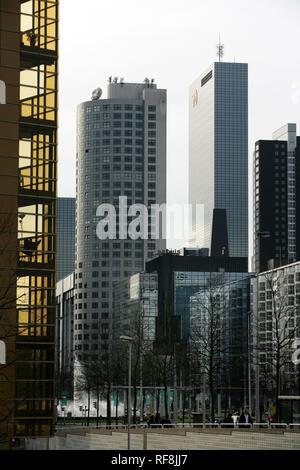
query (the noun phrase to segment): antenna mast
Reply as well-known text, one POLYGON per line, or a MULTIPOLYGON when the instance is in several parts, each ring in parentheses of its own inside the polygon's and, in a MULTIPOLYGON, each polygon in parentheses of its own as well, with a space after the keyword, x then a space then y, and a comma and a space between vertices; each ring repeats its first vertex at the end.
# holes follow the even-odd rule
POLYGON ((221 62, 224 55, 224 44, 221 43, 221 39, 219 35, 219 42, 217 46, 217 53, 219 60, 219 62, 221 62))

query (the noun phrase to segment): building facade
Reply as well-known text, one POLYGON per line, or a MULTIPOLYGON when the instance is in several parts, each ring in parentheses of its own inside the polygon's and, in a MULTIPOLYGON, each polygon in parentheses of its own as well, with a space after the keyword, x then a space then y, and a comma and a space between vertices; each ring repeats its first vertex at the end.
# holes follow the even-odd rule
POLYGON ((248 313, 250 309, 250 282, 251 274, 248 273, 247 258, 238 258, 191 256, 179 256, 167 254, 149 261, 146 266, 147 272, 156 274, 158 285, 158 303, 154 349, 156 354, 164 356, 173 356, 176 363, 176 375, 174 379, 179 387, 188 389, 190 401, 195 400, 195 391, 205 393, 209 399, 208 385, 204 391, 203 377, 208 375, 208 365, 200 360, 202 352, 207 358, 210 354, 205 350, 204 343, 208 344, 208 329, 207 312, 211 313, 209 326, 214 330, 215 343, 212 353, 215 363, 213 373, 215 392, 221 399, 219 407, 226 410, 231 406, 238 407, 248 402, 247 383, 248 340, 247 332, 248 313), (204 342, 200 349, 198 344, 204 342))
POLYGON ((56 278, 57 282, 66 277, 71 273, 73 273, 75 268, 75 210, 76 198, 67 198, 61 197, 57 199, 57 257, 56 278))
MULTIPOLYGON (((151 258, 156 250, 165 248, 165 240, 133 239, 126 233, 121 237, 122 216, 128 211, 119 208, 120 196, 126 197, 128 207, 134 204, 143 204, 148 208, 152 205, 166 203, 166 91, 158 88, 154 83, 147 79, 142 83, 125 83, 110 80, 107 99, 99 99, 101 92, 96 90, 96 99, 79 104, 77 114, 77 161, 76 178, 77 184, 75 301, 75 316, 74 343, 78 361, 108 357, 108 342, 112 329, 113 284, 143 270, 146 260, 151 258), (111 204, 116 210, 116 233, 107 239, 97 236, 100 220, 97 209, 100 204, 111 204)), ((145 225, 151 228, 151 217, 145 225)))
POLYGON ((57 382, 59 386, 58 392, 61 396, 65 392, 64 396, 71 398, 73 394, 74 359, 74 276, 74 272, 68 276, 60 280, 56 285, 56 301, 57 305, 56 324, 56 360, 57 382))
POLYGON ((299 228, 300 222, 297 216, 297 207, 299 203, 300 186, 297 182, 299 178, 300 158, 300 139, 297 135, 296 124, 287 124, 273 134, 273 140, 262 140, 257 142, 255 146, 253 176, 254 174, 254 199, 253 203, 254 217, 254 247, 253 268, 257 272, 262 272, 266 270, 294 262, 299 259, 299 228))
MULTIPOLYGON (((205 370, 208 379, 210 374, 213 378, 216 392, 219 396, 221 408, 225 410, 238 409, 242 406, 250 406, 248 363, 249 348, 248 325, 250 306, 250 285, 252 274, 248 273, 209 273, 192 273, 192 282, 198 286, 197 290, 190 299, 189 325, 190 335, 190 348, 194 366, 191 374, 194 385, 199 385, 202 389, 205 388, 204 376, 205 370)), ((190 281, 184 283, 189 288, 190 281)), ((186 277, 189 273, 182 273, 186 277)))
POLYGON ((151 348, 155 339, 155 326, 157 314, 157 303, 158 297, 157 274, 137 273, 126 279, 115 284, 113 298, 113 342, 118 341, 121 335, 130 336, 142 340, 143 351, 147 348, 151 348))
POLYGON ((212 256, 248 257, 248 65, 240 63, 230 63, 216 62, 192 83, 189 89, 189 199, 191 204, 202 204, 204 208, 204 226, 200 227, 193 226, 194 237, 200 247, 209 248, 212 256))
POLYGON ((256 406, 256 415, 260 416, 262 410, 271 414, 276 414, 276 396, 297 396, 300 392, 300 370, 298 362, 294 359, 294 354, 299 347, 300 339, 300 263, 298 262, 258 274, 252 281, 251 308, 251 349, 252 379, 255 384, 256 406), (268 410, 268 408, 272 402, 272 410, 268 410))
POLYGON ((0 76, 6 83, 6 104, 0 106, 0 146, 1 190, 0 201, 1 221, 5 220, 5 230, 2 229, 3 241, 0 259, 2 302, 1 315, 6 316, 1 321, 2 333, 8 342, 8 359, 11 363, 5 375, 9 382, 2 384, 5 393, 0 392, 1 399, 1 416, 5 416, 1 424, 3 433, 12 436, 47 436, 52 434, 54 418, 55 310, 55 230, 56 196, 57 128, 57 87, 58 41, 58 0, 21 1, 0 0, 1 55, 0 76))
POLYGON ((174 344, 182 342, 184 344, 188 337, 190 329, 189 324, 189 302, 190 298, 199 288, 200 282, 202 278, 202 273, 248 273, 247 258, 208 257, 200 256, 181 256, 169 254, 165 254, 147 262, 145 270, 149 273, 157 273, 158 285, 158 313, 156 327, 156 339, 158 349, 161 345, 165 348, 174 349, 174 344), (190 279, 185 286, 184 283, 185 278, 190 279), (183 283, 180 288, 181 281, 183 283))

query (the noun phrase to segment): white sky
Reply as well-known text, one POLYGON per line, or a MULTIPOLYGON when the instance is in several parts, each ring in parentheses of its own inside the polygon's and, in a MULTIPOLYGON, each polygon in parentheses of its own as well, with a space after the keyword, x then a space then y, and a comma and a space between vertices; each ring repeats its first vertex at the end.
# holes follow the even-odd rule
POLYGON ((299 50, 300 0, 153 0, 147 2, 143 0, 61 0, 60 13, 60 46, 59 183, 59 196, 75 196, 76 107, 78 103, 89 100, 93 89, 100 86, 105 96, 108 76, 119 76, 130 82, 143 81, 144 77, 155 78, 158 87, 168 89, 168 203, 187 202, 188 168, 188 85, 216 59, 216 45, 220 34, 225 47, 225 61, 249 62, 249 158, 252 153, 254 142, 259 139, 271 138, 272 131, 289 122, 296 122, 300 128, 300 71, 299 50))

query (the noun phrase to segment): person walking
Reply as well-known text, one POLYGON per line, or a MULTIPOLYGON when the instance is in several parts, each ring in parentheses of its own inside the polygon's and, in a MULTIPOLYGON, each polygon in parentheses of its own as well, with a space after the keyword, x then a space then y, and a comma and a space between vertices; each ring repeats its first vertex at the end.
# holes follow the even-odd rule
POLYGON ((253 423, 251 416, 248 409, 249 408, 245 408, 245 409, 240 416, 239 420, 239 424, 243 425, 241 426, 239 427, 246 428, 250 428, 253 423))

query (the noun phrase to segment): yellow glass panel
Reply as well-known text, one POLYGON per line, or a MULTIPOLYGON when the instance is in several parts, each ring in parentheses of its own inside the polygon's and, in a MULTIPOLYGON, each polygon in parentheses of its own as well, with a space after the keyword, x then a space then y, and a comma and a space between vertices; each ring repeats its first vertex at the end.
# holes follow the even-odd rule
POLYGON ((52 76, 47 77, 46 84, 46 88, 49 90, 55 90, 56 88, 56 77, 54 75, 50 75, 52 76))
POLYGON ((25 284, 22 285, 22 281, 24 284, 28 278, 24 277, 26 278, 20 278, 19 282, 17 285, 17 293, 16 291, 17 297, 17 305, 28 305, 29 298, 29 294, 28 283, 27 285, 25 284))
POLYGON ((19 155, 25 157, 30 157, 31 153, 31 143, 30 141, 22 140, 20 141, 19 142, 19 155))
POLYGON ((49 120, 54 121, 55 119, 55 112, 53 111, 48 111, 46 115, 46 119, 49 120))
POLYGON ((38 232, 41 233, 43 232, 43 218, 42 216, 38 216, 37 220, 38 222, 37 221, 38 227, 38 232))
POLYGON ((21 13, 32 14, 33 3, 32 0, 28 0, 28 1, 21 4, 21 13))
POLYGON ((47 72, 55 74, 56 72, 56 65, 54 64, 52 65, 48 65, 47 68, 47 72))
POLYGON ((22 103, 21 106, 21 116, 26 117, 30 117, 32 113, 32 109, 30 105, 22 103))
POLYGON ((46 96, 46 106, 52 108, 56 107, 55 106, 55 93, 48 93, 46 96))
POLYGON ((51 38, 55 38, 56 37, 57 23, 55 22, 53 22, 47 25, 47 35, 50 39, 51 36, 51 38))
POLYGON ((47 18, 56 19, 56 6, 53 5, 53 6, 48 7, 46 11, 46 14, 47 18))
POLYGON ((48 41, 47 44, 47 49, 55 51, 56 49, 56 40, 54 39, 52 39, 48 41))
POLYGON ((21 169, 28 166, 30 163, 30 159, 21 157, 19 159, 19 169, 21 169))
POLYGON ((21 14, 20 28, 21 32, 29 31, 32 30, 33 25, 32 16, 30 15, 25 14, 21 14))
POLYGON ((27 325, 20 325, 18 328, 18 335, 24 336, 28 336, 29 334, 29 329, 27 325))
POLYGON ((20 86, 20 100, 24 100, 36 96, 38 92, 37 88, 30 87, 26 86, 20 86))
POLYGON ((41 309, 37 309, 36 312, 36 323, 42 323, 42 311, 41 309))
POLYGON ((24 70, 20 72, 20 81, 21 85, 37 86, 38 84, 38 71, 36 67, 33 68, 29 70, 24 70))

